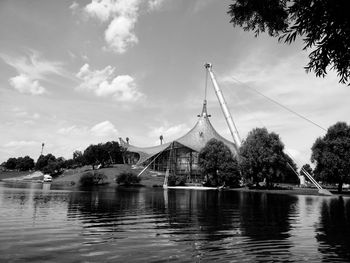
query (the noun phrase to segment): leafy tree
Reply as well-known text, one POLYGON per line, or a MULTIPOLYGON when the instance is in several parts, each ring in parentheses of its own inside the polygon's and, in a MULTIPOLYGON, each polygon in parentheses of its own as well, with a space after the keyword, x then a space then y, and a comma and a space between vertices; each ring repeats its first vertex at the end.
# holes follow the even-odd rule
POLYGON ((15 158, 10 158, 6 161, 5 166, 5 168, 11 170, 15 169, 17 165, 17 159, 15 158))
POLYGON ((299 178, 296 173, 297 173, 298 169, 297 166, 291 157, 283 152, 283 156, 287 164, 286 166, 283 166, 280 168, 281 170, 280 176, 276 178, 276 183, 282 183, 299 184, 300 182, 299 178))
POLYGON ((228 147, 222 142, 215 139, 211 139, 199 153, 199 159, 198 163, 203 172, 207 178, 207 183, 213 186, 223 185, 224 184, 228 186, 236 186, 239 184, 240 176, 237 161, 228 147))
POLYGON ((110 160, 111 163, 123 163, 122 152, 122 150, 118 142, 114 141, 110 142, 108 142, 104 144, 103 143, 103 147, 108 153, 110 160))
POLYGON ((123 161, 122 153, 123 149, 120 147, 118 142, 112 141, 113 142, 108 142, 103 144, 101 143, 97 145, 91 145, 85 150, 83 154, 84 162, 93 166, 94 169, 95 165, 100 164, 103 166, 110 163, 122 163, 123 161))
POLYGON ((296 166, 289 156, 288 156, 283 152, 284 146, 277 134, 273 132, 269 133, 266 128, 255 128, 250 132, 240 148, 240 166, 243 176, 247 180, 251 180, 257 184, 265 179, 266 181, 267 187, 270 187, 272 182, 280 182, 283 174, 293 172, 288 165, 287 162, 296 170, 296 166))
POLYGON ((309 56, 310 61, 305 68, 307 72, 314 71, 316 75, 324 77, 327 73, 328 68, 334 69, 338 75, 341 83, 349 83, 350 77, 350 28, 349 3, 345 0, 258 0, 235 0, 229 7, 228 13, 231 17, 230 23, 236 26, 241 26, 245 31, 254 30, 256 37, 261 32, 267 31, 270 36, 279 37, 279 41, 283 41, 290 44, 295 41, 296 37, 300 36, 304 42, 304 50, 311 49, 309 56))
POLYGON ((86 162, 86 164, 88 164, 92 165, 93 169, 96 167, 94 166, 100 164, 103 166, 110 159, 108 153, 101 143, 97 145, 91 145, 85 150, 83 155, 86 162))
POLYGON ((311 161, 316 164, 314 172, 316 179, 329 183, 338 183, 338 192, 342 192, 342 187, 343 183, 350 182, 350 126, 343 122, 339 122, 328 128, 326 135, 317 139, 312 147, 312 152, 311 161))
POLYGON ((310 181, 303 170, 303 169, 312 176, 314 176, 312 167, 308 164, 304 164, 300 170, 299 174, 304 176, 305 178, 305 180, 310 181))
POLYGON ((17 169, 23 171, 27 171, 33 169, 35 167, 34 160, 28 156, 24 156, 26 157, 21 157, 17 158, 16 170, 17 169))
POLYGON ((73 152, 73 160, 75 164, 76 165, 80 167, 84 165, 85 163, 85 159, 82 152, 77 150, 73 152))
POLYGON ((48 166, 49 162, 51 162, 51 163, 56 161, 56 157, 50 153, 46 155, 40 155, 36 163, 35 168, 38 170, 42 171, 44 167, 48 166))
POLYGON ((300 174, 305 176, 305 174, 303 170, 304 170, 311 175, 313 175, 313 170, 310 165, 311 164, 304 164, 300 170, 300 174))

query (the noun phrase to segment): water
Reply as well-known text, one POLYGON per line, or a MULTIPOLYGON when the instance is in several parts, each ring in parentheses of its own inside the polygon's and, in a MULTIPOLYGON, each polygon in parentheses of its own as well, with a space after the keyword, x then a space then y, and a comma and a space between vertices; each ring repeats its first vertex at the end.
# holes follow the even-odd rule
POLYGON ((165 190, 158 188, 147 188, 121 189, 110 187, 97 188, 91 191, 67 190, 50 190, 48 185, 34 184, 8 185, 0 184, 0 262, 157 262, 170 261, 193 262, 269 262, 273 261, 300 262, 325 262, 350 261, 350 199, 343 197, 297 196, 279 194, 182 190, 165 190))

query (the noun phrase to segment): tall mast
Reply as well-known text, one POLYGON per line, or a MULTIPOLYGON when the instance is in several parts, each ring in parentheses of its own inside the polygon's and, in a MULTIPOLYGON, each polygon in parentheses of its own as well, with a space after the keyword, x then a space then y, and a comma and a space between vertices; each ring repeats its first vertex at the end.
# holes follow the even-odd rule
POLYGON ((212 64, 206 62, 205 67, 211 78, 214 88, 215 92, 220 104, 222 110, 229 128, 231 134, 236 145, 237 149, 241 146, 241 140, 239 134, 232 117, 229 110, 227 106, 227 104, 224 98, 221 90, 218 85, 212 70, 212 64))

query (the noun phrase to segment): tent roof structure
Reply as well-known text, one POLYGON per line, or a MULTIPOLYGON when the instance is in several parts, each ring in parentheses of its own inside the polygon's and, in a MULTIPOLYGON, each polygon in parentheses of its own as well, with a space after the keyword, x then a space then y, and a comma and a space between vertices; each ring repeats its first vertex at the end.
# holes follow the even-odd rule
POLYGON ((156 146, 150 147, 138 147, 131 145, 124 145, 127 147, 127 151, 137 153, 141 156, 137 163, 138 165, 143 163, 154 156, 168 149, 173 142, 176 142, 197 152, 199 152, 206 144, 210 140, 214 138, 218 140, 223 142, 231 151, 235 155, 237 155, 237 148, 235 144, 221 136, 214 128, 210 122, 208 114, 207 115, 206 101, 204 101, 203 106, 202 112, 196 124, 191 130, 181 137, 171 142, 156 146))

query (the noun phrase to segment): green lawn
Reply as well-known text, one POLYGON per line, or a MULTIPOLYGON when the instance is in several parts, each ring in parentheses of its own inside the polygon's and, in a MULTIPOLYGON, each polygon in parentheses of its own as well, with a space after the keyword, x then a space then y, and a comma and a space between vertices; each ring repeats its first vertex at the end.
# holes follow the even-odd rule
MULTIPOLYGON (((79 168, 72 170, 66 170, 63 174, 56 178, 55 178, 53 183, 56 184, 79 185, 79 182, 81 175, 88 171, 92 171, 91 167, 86 166, 86 167, 79 168)), ((116 176, 124 172, 131 172, 137 174, 142 170, 140 169, 131 169, 131 165, 118 164, 120 165, 113 165, 113 167, 104 168, 96 170, 95 171, 103 174, 107 176, 106 182, 110 184, 116 184, 115 181, 116 176)), ((147 170, 141 175, 141 180, 140 184, 147 186, 162 185, 164 180, 164 176, 160 175, 161 176, 155 176, 155 174, 147 170)))
POLYGON ((0 180, 5 179, 11 178, 15 178, 27 175, 31 173, 32 172, 26 171, 0 171, 0 180))

